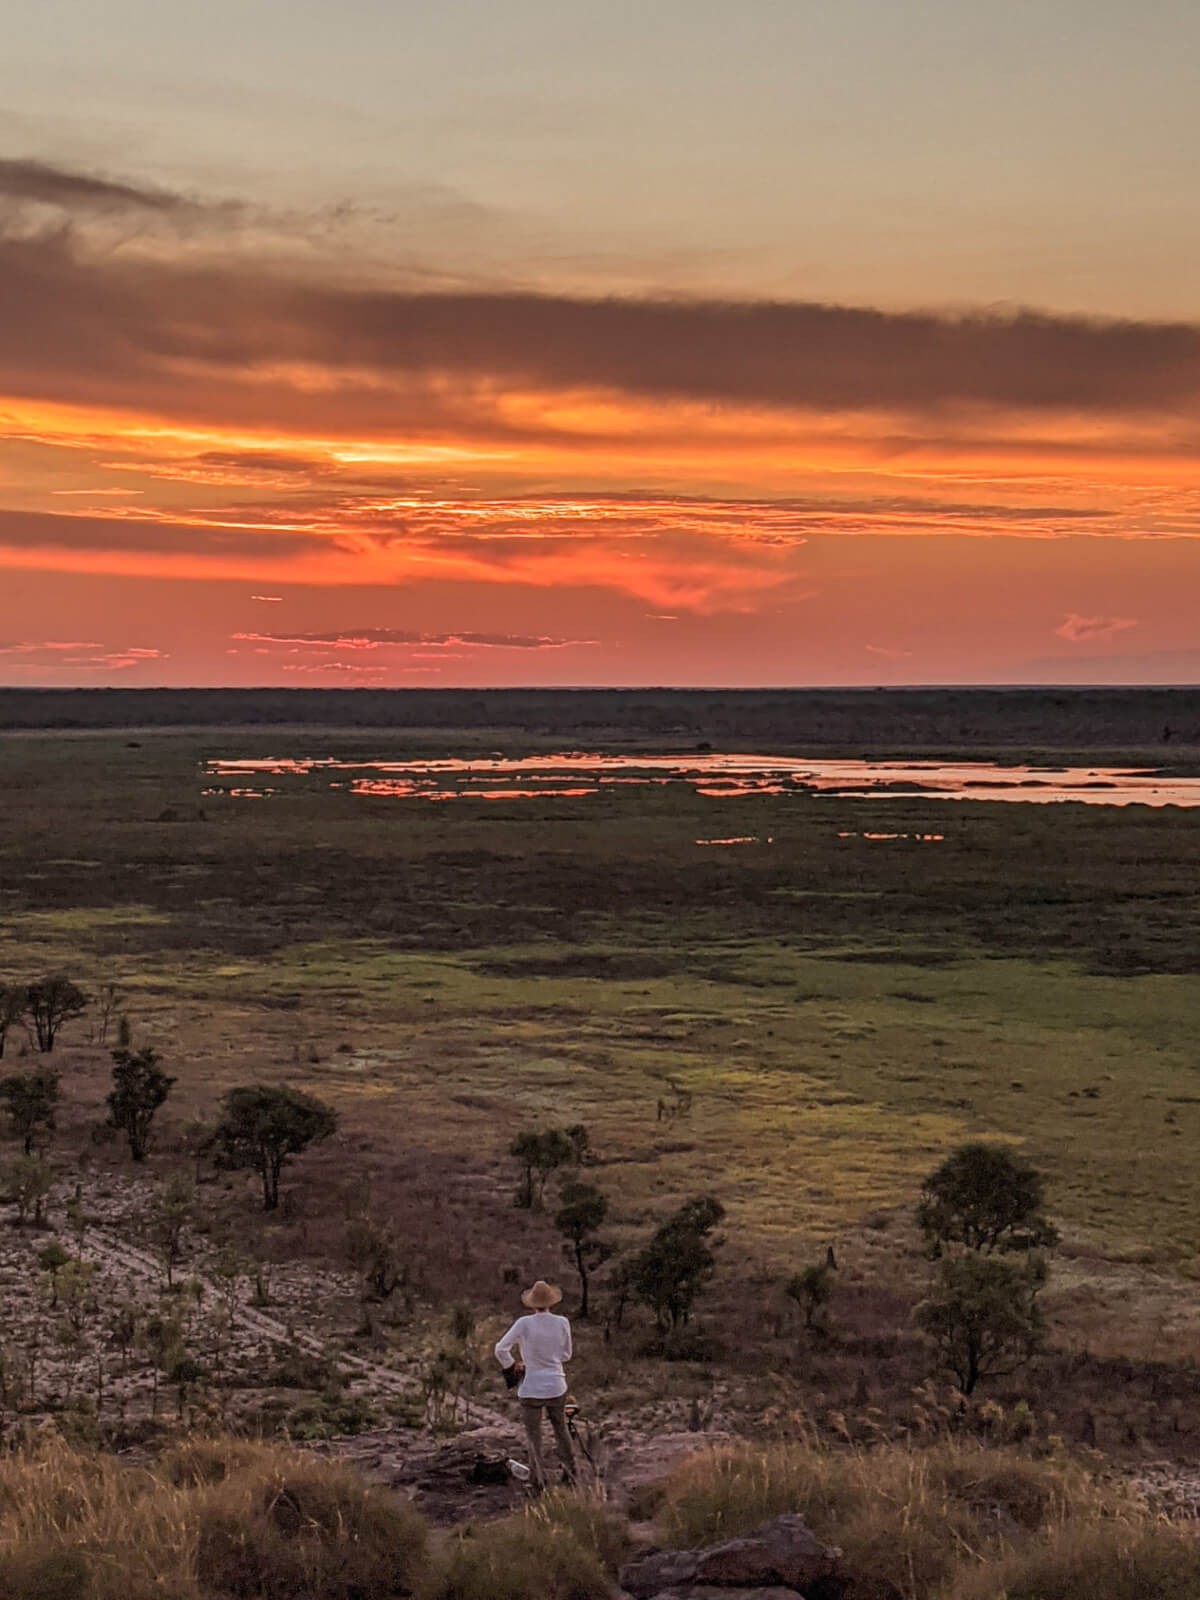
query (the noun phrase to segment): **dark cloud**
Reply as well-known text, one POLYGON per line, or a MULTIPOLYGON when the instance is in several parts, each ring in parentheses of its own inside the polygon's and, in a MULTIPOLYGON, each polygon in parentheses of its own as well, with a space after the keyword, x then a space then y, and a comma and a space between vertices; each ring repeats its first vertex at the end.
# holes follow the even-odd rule
POLYGON ((59 549, 76 551, 133 552, 145 551, 166 555, 285 556, 312 552, 320 536, 196 525, 182 517, 165 524, 124 515, 120 517, 71 516, 0 508, 0 547, 23 549, 59 549))
POLYGON ((201 453, 190 459, 197 464, 251 475, 259 473, 275 477, 282 476, 310 477, 323 475, 331 470, 333 464, 324 459, 301 454, 266 450, 236 450, 220 451, 214 450, 201 453))
POLYGON ((70 171, 33 159, 0 159, 0 195, 12 200, 54 205, 70 211, 95 211, 106 212, 126 210, 165 213, 191 210, 195 203, 169 191, 153 187, 139 186, 94 175, 70 171))
POLYGON ((286 633, 276 632, 238 632, 230 637, 245 642, 326 649, 371 650, 383 647, 410 646, 436 647, 459 646, 529 650, 552 649, 592 643, 596 641, 505 633, 465 632, 432 633, 384 628, 363 628, 330 631, 286 633))
MULTIPOLYGON (((70 235, 59 231, 0 239, 0 384, 10 394, 162 407, 167 414, 253 415, 260 424, 323 416, 331 426, 409 426, 502 432, 495 399, 506 392, 595 390, 642 399, 819 411, 880 410, 952 417, 956 426, 973 411, 1194 414, 1200 407, 1200 329, 1192 325, 1104 321, 1027 312, 903 313, 811 303, 572 299, 537 293, 391 291, 315 281, 248 262, 244 255, 197 263, 136 254, 90 255, 70 235), (286 377, 287 370, 325 372, 332 381, 314 388, 286 377)), ((573 435, 579 447, 590 437, 584 428, 573 435)))

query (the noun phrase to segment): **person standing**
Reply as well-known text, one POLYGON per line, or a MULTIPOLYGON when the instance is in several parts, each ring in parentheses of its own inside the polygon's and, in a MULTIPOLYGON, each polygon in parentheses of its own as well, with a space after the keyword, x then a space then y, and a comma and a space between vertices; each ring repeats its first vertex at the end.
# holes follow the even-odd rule
POLYGON ((529 1440, 533 1478, 538 1487, 545 1487, 545 1470, 542 1452, 543 1415, 549 1416, 566 1482, 575 1481, 575 1459, 565 1415, 567 1387, 564 1365, 573 1356, 570 1321, 551 1310, 562 1300, 562 1290, 540 1279, 520 1297, 532 1314, 519 1317, 495 1345, 496 1358, 507 1373, 515 1373, 523 1423, 529 1440))

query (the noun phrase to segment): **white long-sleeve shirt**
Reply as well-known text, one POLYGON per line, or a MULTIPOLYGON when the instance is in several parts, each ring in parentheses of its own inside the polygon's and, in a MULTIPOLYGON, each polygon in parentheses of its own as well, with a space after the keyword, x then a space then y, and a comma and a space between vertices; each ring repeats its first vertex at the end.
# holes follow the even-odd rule
POLYGON ((566 1318, 548 1311, 538 1311, 519 1318, 495 1345, 495 1353, 502 1367, 508 1369, 514 1365, 513 1346, 518 1347, 525 1372, 517 1390, 519 1398, 547 1399, 566 1394, 568 1386, 563 1368, 572 1355, 571 1326, 566 1318))

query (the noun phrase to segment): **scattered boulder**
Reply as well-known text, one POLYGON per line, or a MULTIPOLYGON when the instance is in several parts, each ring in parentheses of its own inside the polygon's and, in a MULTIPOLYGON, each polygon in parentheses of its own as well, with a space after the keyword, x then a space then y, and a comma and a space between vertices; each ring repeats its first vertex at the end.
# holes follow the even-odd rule
POLYGON ((681 1590, 672 1590, 656 1596, 654 1600, 797 1600, 797 1593, 794 1589, 777 1586, 747 1589, 700 1585, 681 1590))
POLYGON ((695 1581, 700 1553, 686 1550, 659 1552, 645 1556, 623 1568, 620 1574, 621 1588, 636 1600, 654 1600, 670 1591, 687 1590, 695 1581))
POLYGON ((850 1574, 841 1569, 841 1552, 819 1541, 798 1515, 785 1513, 745 1536, 701 1550, 656 1551, 630 1563, 620 1573, 621 1590, 631 1600, 796 1600, 797 1595, 806 1600, 903 1600, 900 1591, 888 1581, 850 1574))
POLYGON ((724 1586, 761 1587, 783 1585, 802 1592, 817 1579, 834 1575, 841 1552, 825 1545, 814 1536, 801 1517, 793 1513, 784 1513, 746 1537, 732 1539, 707 1549, 700 1554, 696 1570, 697 1582, 724 1586))

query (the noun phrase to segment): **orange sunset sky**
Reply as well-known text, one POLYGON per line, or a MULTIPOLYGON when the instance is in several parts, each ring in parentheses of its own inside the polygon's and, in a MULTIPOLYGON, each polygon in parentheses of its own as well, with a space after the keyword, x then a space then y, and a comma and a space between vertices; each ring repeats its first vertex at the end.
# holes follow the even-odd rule
POLYGON ((654 4, 217 0, 187 12, 158 0, 6 6, 0 92, 0 684, 245 685, 1100 683, 1200 682, 1200 208, 1195 204, 1200 10, 1193 2, 896 0, 655 0, 654 4))

